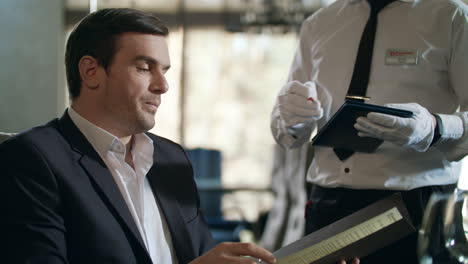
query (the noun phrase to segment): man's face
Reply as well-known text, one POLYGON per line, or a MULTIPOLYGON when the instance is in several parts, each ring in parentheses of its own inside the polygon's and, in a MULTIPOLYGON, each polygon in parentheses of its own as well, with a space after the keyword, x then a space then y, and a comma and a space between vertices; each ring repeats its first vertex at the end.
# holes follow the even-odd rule
POLYGON ((145 132, 152 128, 155 124, 155 114, 161 102, 161 95, 168 90, 168 86, 165 75, 170 66, 170 62, 166 40, 164 36, 138 33, 125 33, 117 38, 116 52, 104 75, 103 83, 104 87, 101 99, 103 110, 109 117, 115 125, 114 129, 123 135, 130 135, 145 132))

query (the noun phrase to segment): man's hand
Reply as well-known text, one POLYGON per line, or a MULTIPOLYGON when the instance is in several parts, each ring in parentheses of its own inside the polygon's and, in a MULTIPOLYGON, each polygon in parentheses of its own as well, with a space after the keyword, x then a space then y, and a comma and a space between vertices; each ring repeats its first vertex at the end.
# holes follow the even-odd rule
POLYGON ((387 104, 384 106, 408 110, 413 112, 413 117, 405 118, 395 116, 372 112, 367 115, 367 117, 359 117, 354 126, 358 131, 358 135, 364 137, 372 137, 377 138, 394 143, 395 144, 413 149, 419 152, 423 152, 428 149, 433 139, 436 122, 434 117, 427 109, 416 103, 408 103, 404 104, 387 104))
POLYGON ((304 84, 297 81, 293 81, 286 84, 278 97, 278 106, 280 118, 284 123, 285 128, 292 129, 312 126, 313 122, 319 119, 323 116, 323 110, 320 103, 317 98, 317 93, 315 84, 312 82, 308 82, 304 84))
POLYGON ((250 243, 239 243, 225 242, 219 244, 215 247, 201 256, 189 263, 192 264, 217 264, 221 263, 226 264, 252 264, 259 263, 254 260, 256 259, 261 259, 263 263, 268 263, 272 264, 276 262, 275 258, 270 252, 263 248, 254 244, 250 243), (244 257, 246 256, 251 258, 244 257))

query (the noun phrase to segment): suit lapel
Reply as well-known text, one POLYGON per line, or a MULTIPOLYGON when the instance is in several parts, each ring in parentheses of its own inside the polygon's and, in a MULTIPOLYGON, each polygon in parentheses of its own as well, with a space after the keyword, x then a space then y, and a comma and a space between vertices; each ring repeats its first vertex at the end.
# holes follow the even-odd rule
POLYGON ((132 234, 138 241, 141 247, 146 248, 144 244, 138 229, 131 214, 125 201, 118 187, 108 169, 98 162, 84 155, 80 161, 82 166, 87 172, 90 177, 96 184, 99 190, 102 191, 101 195, 104 199, 110 208, 112 208, 113 213, 118 215, 120 219, 122 219, 126 227, 130 230, 132 234))
POLYGON ((140 248, 139 253, 143 248, 144 256, 146 252, 146 258, 151 262, 150 258, 137 227, 124 199, 113 177, 103 161, 98 154, 84 136, 75 125, 67 113, 65 113, 59 121, 59 127, 63 134, 74 150, 81 154, 82 156, 79 162, 91 179, 96 185, 96 190, 106 203, 111 210, 112 214, 120 221, 125 230, 129 232, 134 240, 136 240, 140 248))
POLYGON ((170 163, 159 150, 157 142, 154 142, 154 165, 148 173, 147 176, 154 194, 158 202, 158 205, 162 210, 169 228, 171 235, 172 241, 179 263, 189 263, 195 256, 195 252, 191 245, 193 245, 183 216, 178 202, 175 197, 174 188, 174 180, 178 178, 174 175, 175 171, 171 169, 170 163))

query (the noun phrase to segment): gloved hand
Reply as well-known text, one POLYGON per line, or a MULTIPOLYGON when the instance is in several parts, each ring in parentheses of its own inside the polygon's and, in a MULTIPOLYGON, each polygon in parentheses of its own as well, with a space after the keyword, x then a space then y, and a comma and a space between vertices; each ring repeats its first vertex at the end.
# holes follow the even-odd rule
POLYGON ((293 81, 288 83, 283 87, 282 91, 278 97, 278 106, 279 114, 284 126, 288 129, 297 130, 303 130, 304 128, 311 127, 314 122, 323 116, 323 110, 320 103, 317 98, 317 93, 315 84, 312 82, 308 82, 304 84, 297 81, 293 81))
POLYGON ((381 139, 395 144, 414 149, 419 152, 423 152, 428 149, 433 139, 436 122, 435 118, 427 109, 416 103, 407 103, 403 104, 386 104, 387 107, 397 108, 412 111, 414 116, 408 118, 404 118, 395 116, 372 112, 367 115, 367 117, 359 117, 354 126, 358 131, 358 135, 364 137, 372 137, 381 139))

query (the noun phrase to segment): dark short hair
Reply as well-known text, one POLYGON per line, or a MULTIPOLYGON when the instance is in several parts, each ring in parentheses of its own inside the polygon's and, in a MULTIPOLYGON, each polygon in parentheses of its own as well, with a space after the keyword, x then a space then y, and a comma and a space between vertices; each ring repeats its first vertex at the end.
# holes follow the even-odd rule
POLYGON ((134 32, 157 35, 167 36, 169 31, 165 24, 161 20, 154 16, 140 11, 124 8, 110 8, 100 10, 90 14, 83 18, 78 25, 74 28, 67 41, 65 56, 65 63, 68 86, 70 97, 72 100, 80 95, 81 80, 78 65, 81 58, 87 55, 94 57, 102 67, 107 68, 111 62, 116 51, 117 39, 120 34, 128 32, 134 32))

